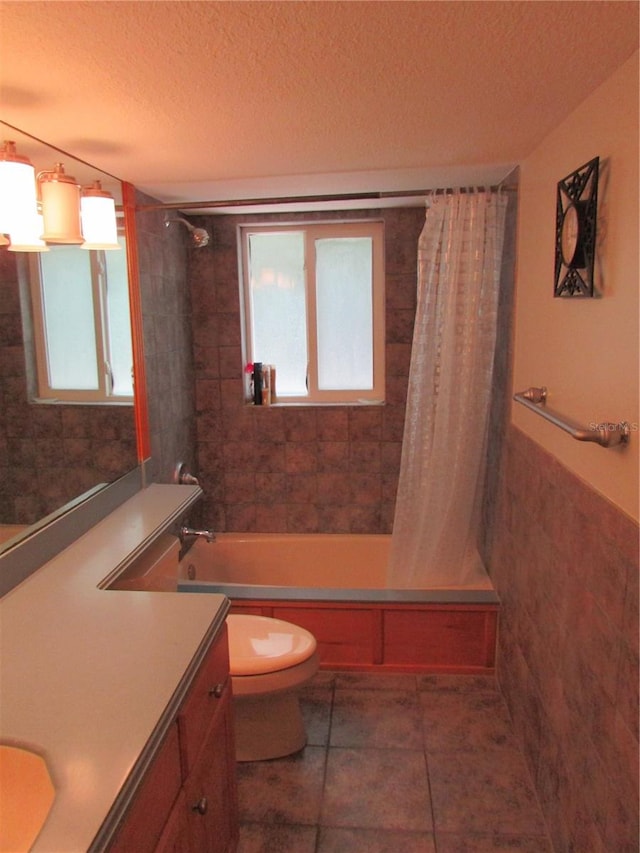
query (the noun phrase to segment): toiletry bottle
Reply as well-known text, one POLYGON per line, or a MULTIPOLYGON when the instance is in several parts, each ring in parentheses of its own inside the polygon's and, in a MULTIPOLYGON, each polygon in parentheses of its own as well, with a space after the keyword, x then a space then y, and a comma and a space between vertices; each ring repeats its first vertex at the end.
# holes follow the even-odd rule
POLYGON ((270 369, 270 365, 263 364, 262 373, 262 405, 271 405, 271 390, 270 369))
POLYGON ((254 405, 262 405, 262 362, 254 362, 253 378, 254 394, 254 405))
POLYGON ((272 404, 276 402, 276 369, 274 365, 269 365, 270 391, 270 399, 272 404))

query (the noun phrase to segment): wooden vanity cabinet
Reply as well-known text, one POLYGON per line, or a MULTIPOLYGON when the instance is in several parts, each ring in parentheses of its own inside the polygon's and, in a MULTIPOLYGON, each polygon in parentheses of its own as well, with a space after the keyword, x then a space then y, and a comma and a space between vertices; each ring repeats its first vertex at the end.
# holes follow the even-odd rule
POLYGON ((188 811, 188 804, 184 790, 180 790, 174 806, 164 827, 161 837, 154 849, 154 853, 196 853, 191 837, 191 829, 188 811))
POLYGON ((132 804, 108 849, 109 853, 154 853, 158 842, 162 835, 167 818, 174 806, 182 785, 179 744, 178 727, 174 721, 165 736, 163 742, 137 790, 132 804))
POLYGON ((137 791, 133 802, 115 839, 109 847, 109 853, 232 853, 237 849, 238 833, 235 751, 226 625, 210 649, 193 682, 150 768, 137 791))
POLYGON ((226 625, 221 637, 213 647, 195 679, 178 716, 182 769, 194 853, 233 853, 237 844, 238 826, 235 745, 233 730, 232 698, 226 625))

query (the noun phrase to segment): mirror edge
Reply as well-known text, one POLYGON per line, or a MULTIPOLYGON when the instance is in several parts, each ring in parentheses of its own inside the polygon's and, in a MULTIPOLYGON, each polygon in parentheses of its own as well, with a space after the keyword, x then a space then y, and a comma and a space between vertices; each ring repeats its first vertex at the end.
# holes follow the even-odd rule
POLYGON ((63 512, 8 550, 0 554, 0 596, 4 595, 85 533, 119 506, 143 488, 143 476, 142 465, 137 467, 113 483, 107 485, 96 492, 92 490, 87 498, 71 508, 63 512))
POLYGON ((134 371, 134 415, 135 419, 138 461, 143 467, 143 480, 144 478, 144 464, 150 457, 150 436, 146 384, 141 297, 139 279, 139 271, 137 229, 135 211, 135 187, 130 183, 121 181, 125 225, 130 307, 134 371))

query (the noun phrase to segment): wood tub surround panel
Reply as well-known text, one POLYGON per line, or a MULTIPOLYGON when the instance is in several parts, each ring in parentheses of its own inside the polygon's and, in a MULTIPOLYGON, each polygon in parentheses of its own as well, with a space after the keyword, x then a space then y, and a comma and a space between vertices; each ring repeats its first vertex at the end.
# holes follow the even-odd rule
POLYGON ((381 604, 328 603, 314 602, 307 605, 272 600, 248 601, 232 600, 231 612, 271 616, 300 625, 313 633, 317 639, 322 669, 372 670, 425 673, 494 673, 498 612, 498 604, 393 604, 392 608, 381 604))
POLYGON ((318 643, 321 662, 336 665, 355 665, 360 662, 375 663, 374 650, 377 630, 375 611, 349 608, 329 607, 315 609, 311 607, 288 607, 280 605, 272 607, 273 616, 303 627, 315 636, 318 643))
POLYGON ((491 651, 495 646, 495 630, 490 629, 495 620, 488 618, 487 612, 481 609, 474 609, 466 608, 431 609, 427 611, 389 612, 385 614, 385 661, 390 664, 421 664, 427 654, 429 663, 435 666, 476 666, 482 668, 493 668, 493 655, 491 651))

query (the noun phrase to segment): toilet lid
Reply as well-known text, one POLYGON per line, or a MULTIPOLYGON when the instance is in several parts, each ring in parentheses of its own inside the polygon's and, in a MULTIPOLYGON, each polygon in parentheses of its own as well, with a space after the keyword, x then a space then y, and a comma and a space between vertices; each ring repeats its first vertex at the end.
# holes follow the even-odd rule
POLYGON ((231 675, 254 675, 276 671, 297 665, 308 659, 315 652, 317 644, 314 636, 305 629, 282 620, 266 617, 241 614, 231 614, 227 618, 231 675))

